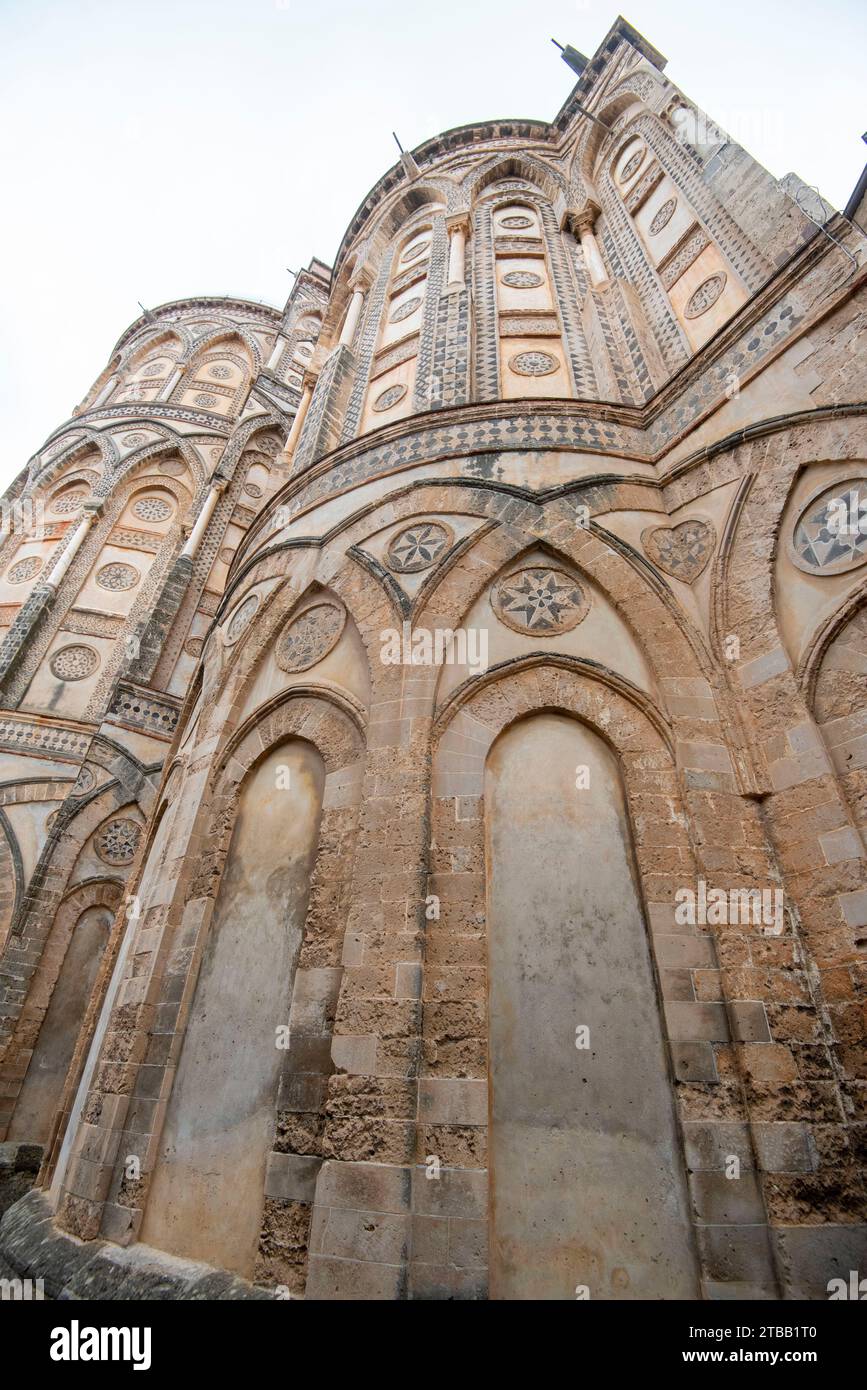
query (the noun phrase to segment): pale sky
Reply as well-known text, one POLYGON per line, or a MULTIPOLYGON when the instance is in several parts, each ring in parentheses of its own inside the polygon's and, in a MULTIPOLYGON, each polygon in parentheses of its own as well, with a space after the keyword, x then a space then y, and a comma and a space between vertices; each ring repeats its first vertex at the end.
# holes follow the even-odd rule
MULTIPOLYGON (((69 413, 104 367, 115 341, 145 307, 196 294, 238 295, 283 306, 292 281, 286 270, 306 265, 313 254, 330 263, 356 206, 395 159, 393 128, 407 149, 450 127, 497 117, 553 118, 575 81, 549 40, 553 36, 591 56, 617 16, 617 0, 364 0, 0 0, 0 139, 6 207, 0 230, 3 295, 0 332, 4 434, 0 462, 0 486, 5 486, 69 413)), ((779 177, 793 169, 837 207, 844 206, 864 163, 863 63, 867 45, 867 9, 862 0, 735 0, 707 5, 675 0, 623 0, 627 19, 668 58, 667 75, 779 177)))

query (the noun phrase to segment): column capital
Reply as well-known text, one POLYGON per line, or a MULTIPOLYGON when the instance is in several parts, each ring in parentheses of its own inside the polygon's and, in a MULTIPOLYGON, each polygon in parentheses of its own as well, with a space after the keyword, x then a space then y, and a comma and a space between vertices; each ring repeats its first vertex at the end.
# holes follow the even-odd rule
POLYGON ((449 236, 458 231, 462 231, 465 236, 469 236, 471 225, 471 216, 469 210, 460 211, 446 216, 445 221, 446 229, 449 236))
POLYGON ((583 205, 577 208, 573 207, 565 210, 563 220, 563 226, 577 236, 587 233, 593 233, 595 223, 601 212, 599 205, 591 199, 587 199, 583 205))

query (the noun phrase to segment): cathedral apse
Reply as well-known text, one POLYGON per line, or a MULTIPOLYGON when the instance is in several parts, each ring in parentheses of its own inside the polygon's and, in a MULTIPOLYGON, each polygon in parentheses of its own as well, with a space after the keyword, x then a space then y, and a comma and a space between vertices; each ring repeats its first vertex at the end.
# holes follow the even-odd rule
POLYGON ((3 500, 0 563, 0 1145, 14 1184, 0 1230, 2 1260, 45 1278, 50 1297, 556 1301, 819 1299, 867 1259, 864 1171, 867 729, 867 455, 863 402, 864 186, 844 212, 815 208, 795 175, 777 181, 667 78, 665 57, 621 18, 589 60, 575 55, 572 89, 550 120, 480 122, 429 138, 382 175, 349 222, 331 265, 313 258, 281 309, 227 297, 180 299, 149 312, 125 329, 83 401, 31 458, 3 500))

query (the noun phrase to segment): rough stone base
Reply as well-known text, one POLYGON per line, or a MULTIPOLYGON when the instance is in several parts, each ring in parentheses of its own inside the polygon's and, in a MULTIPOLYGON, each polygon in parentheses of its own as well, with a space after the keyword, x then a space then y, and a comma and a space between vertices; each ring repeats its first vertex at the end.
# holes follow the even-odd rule
POLYGON ((28 1192, 34 1184, 41 1162, 43 1150, 40 1144, 13 1142, 0 1143, 0 1216, 28 1192))
POLYGON ((21 1278, 43 1278, 47 1299, 136 1301, 141 1300, 275 1300, 278 1296, 269 1289, 259 1288, 230 1273, 169 1255, 141 1244, 124 1249, 102 1241, 84 1243, 55 1229, 52 1223, 53 1211, 43 1191, 31 1191, 8 1209, 0 1224, 0 1263, 7 1265, 21 1278))

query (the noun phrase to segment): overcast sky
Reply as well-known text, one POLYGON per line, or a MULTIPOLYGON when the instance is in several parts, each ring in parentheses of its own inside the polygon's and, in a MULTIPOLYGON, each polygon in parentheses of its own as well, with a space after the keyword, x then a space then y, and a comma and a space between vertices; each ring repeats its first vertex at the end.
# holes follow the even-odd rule
MULTIPOLYGON (((355 208, 394 159, 393 128, 407 149, 449 127, 495 117, 552 118, 570 91, 573 77, 549 42, 551 35, 591 56, 617 16, 617 0, 364 0, 0 0, 0 145, 6 206, 0 229, 3 294, 0 333, 4 424, 0 485, 8 483, 81 398, 139 308, 194 294, 232 294, 283 305, 295 270, 316 255, 330 263, 355 208)), ((792 169, 838 207, 845 205, 867 154, 862 140, 867 10, 862 0, 730 0, 712 5, 674 0, 626 0, 627 19, 668 57, 668 75, 779 177, 792 169)))

